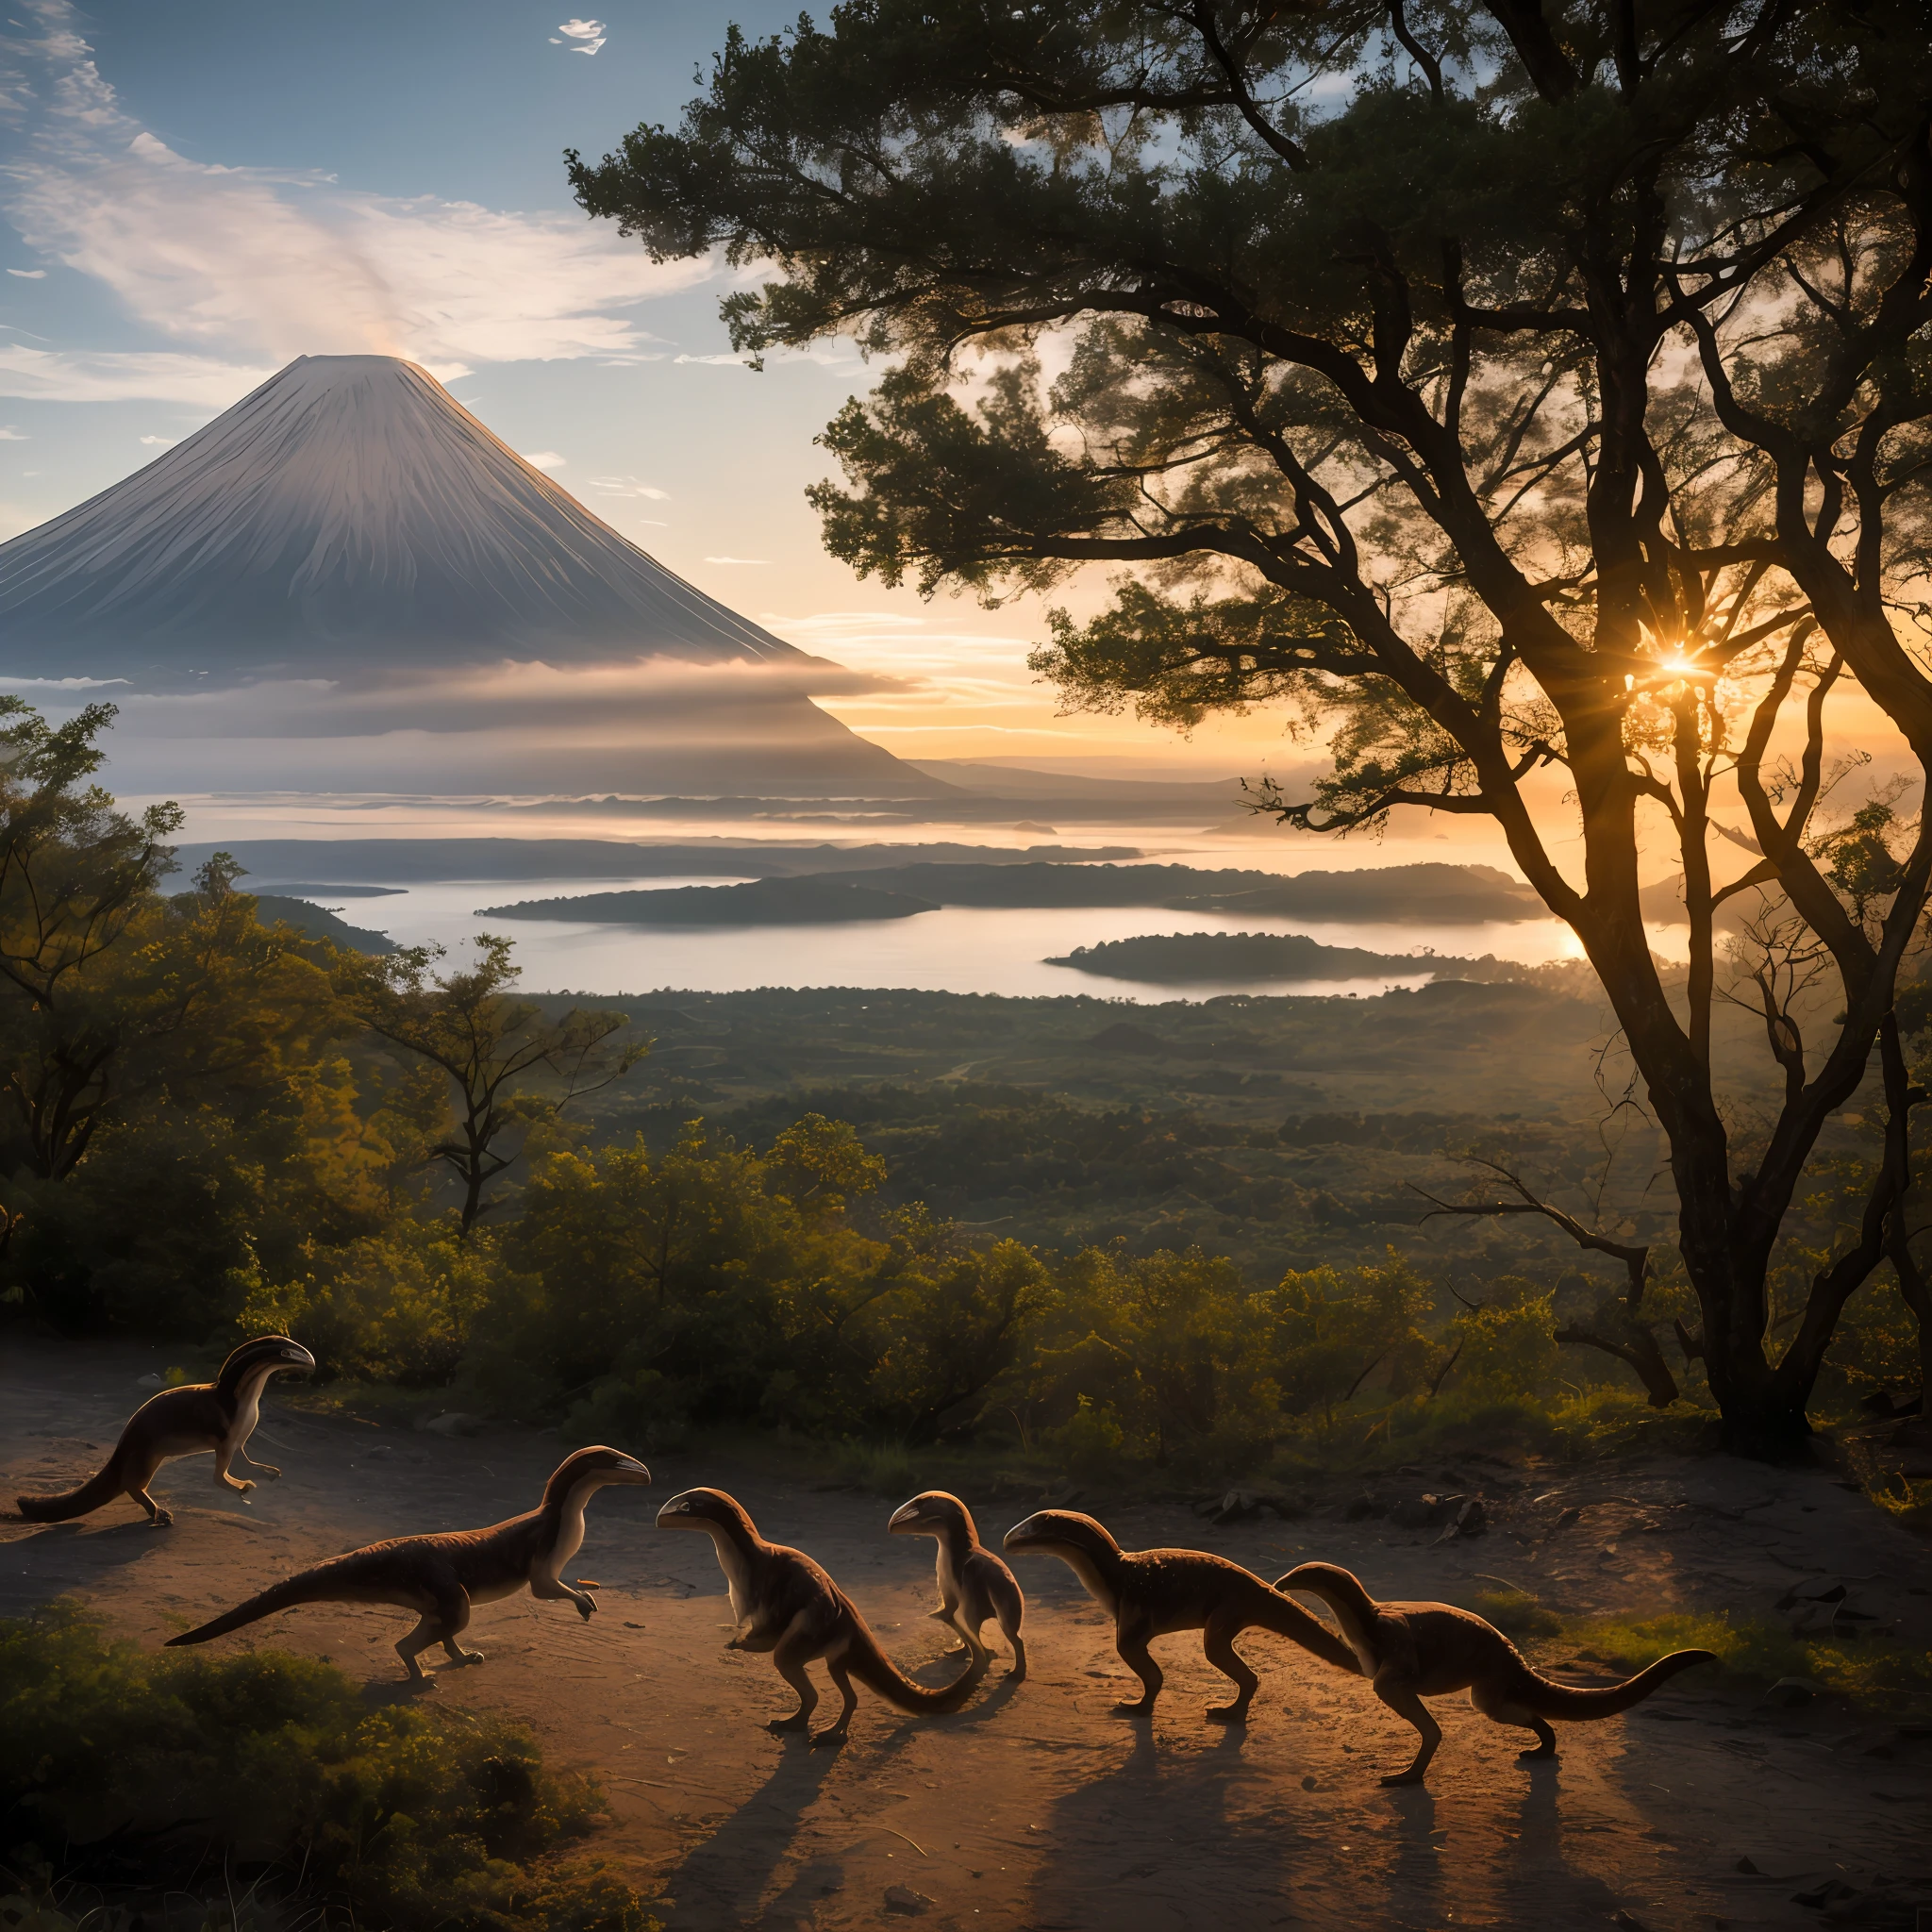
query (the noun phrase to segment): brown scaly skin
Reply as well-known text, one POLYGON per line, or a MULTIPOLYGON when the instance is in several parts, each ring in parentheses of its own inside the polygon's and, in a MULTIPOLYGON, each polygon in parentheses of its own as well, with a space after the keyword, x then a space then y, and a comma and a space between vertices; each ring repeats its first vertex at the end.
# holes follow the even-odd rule
POLYGON ((469 1623, 473 1605, 505 1599, 526 1587, 537 1599, 573 1601, 586 1621, 597 1607, 588 1587, 564 1581, 560 1573, 583 1541, 585 1505, 597 1489, 612 1484, 643 1485, 651 1480, 645 1465, 614 1448, 596 1446, 576 1451, 552 1474, 538 1509, 487 1528, 393 1539, 341 1556, 274 1586, 209 1623, 169 1640, 170 1647, 199 1644, 293 1606, 324 1602, 386 1604, 418 1612, 420 1622, 395 1647, 412 1683, 434 1687, 418 1661, 419 1652, 439 1641, 453 1664, 480 1664, 482 1653, 463 1650, 457 1640, 469 1623))
POLYGON ((172 1524, 171 1513, 148 1493, 148 1486, 164 1460, 213 1451, 215 1485, 240 1494, 257 1486, 228 1474, 235 1457, 271 1478, 280 1476, 280 1469, 256 1463, 245 1454, 245 1445, 255 1427, 264 1385, 275 1373, 312 1371, 316 1362, 308 1350, 286 1336, 255 1337, 231 1352, 212 1384, 181 1386, 157 1393, 129 1418, 106 1466, 78 1489, 58 1496, 20 1496, 15 1500, 21 1515, 33 1522, 58 1522, 87 1515, 123 1493, 141 1505, 156 1526, 172 1524))
POLYGON ((1554 1758, 1557 1751, 1548 1720, 1591 1721, 1628 1710, 1683 1670, 1715 1659, 1713 1652, 1694 1649, 1672 1653, 1620 1685, 1592 1690, 1563 1686, 1539 1674, 1502 1633, 1474 1614, 1441 1603, 1375 1602, 1353 1574, 1338 1566, 1308 1562, 1281 1576, 1275 1588, 1312 1595, 1329 1606, 1380 1700, 1414 1726, 1422 1740, 1417 1755, 1407 1770, 1381 1778, 1383 1786, 1420 1784, 1442 1735, 1421 1699, 1468 1690, 1474 1708, 1496 1723, 1530 1729, 1540 1741, 1519 1755, 1524 1759, 1554 1758))
POLYGON ((1258 1680, 1233 1647, 1235 1639, 1251 1626, 1285 1635, 1339 1670, 1357 1674, 1356 1655, 1323 1624, 1246 1569, 1210 1553, 1169 1549, 1125 1553, 1099 1522, 1076 1511, 1040 1510, 1006 1533, 1005 1549, 1057 1557, 1071 1568, 1096 1601, 1114 1617, 1117 1653, 1142 1681, 1144 1695, 1114 1706, 1122 1714, 1151 1715, 1164 1677, 1147 1648, 1153 1639, 1180 1631, 1202 1630, 1206 1659, 1236 1684, 1237 1695, 1229 1705, 1207 1708, 1211 1720, 1244 1724, 1258 1680))
POLYGON ((1008 1677, 1015 1685, 1024 1680, 1027 1663, 1022 1632, 1024 1607, 1024 1596, 1008 1564, 980 1542, 972 1514, 962 1501, 944 1491, 926 1491, 904 1504, 888 1522, 890 1534, 930 1536, 938 1541, 936 1574, 941 1606, 927 1614, 957 1631, 964 1641, 964 1654, 984 1661, 991 1656, 979 1634, 986 1621, 995 1619, 1016 1659, 1008 1677))
POLYGON ((699 1487, 670 1499, 657 1519, 660 1528, 700 1530, 711 1535, 739 1626, 727 1648, 771 1655, 781 1676, 799 1695, 798 1710, 768 1724, 773 1732, 806 1730, 820 1696, 805 1667, 822 1657, 843 1701, 837 1722, 810 1735, 811 1746, 844 1743, 856 1704, 855 1678, 899 1709, 916 1715, 945 1715, 960 1708, 985 1674, 988 1652, 972 1655, 962 1674, 943 1689, 926 1689, 905 1677, 884 1654, 858 1610, 819 1565, 798 1551, 763 1541, 742 1507, 723 1491, 699 1487))

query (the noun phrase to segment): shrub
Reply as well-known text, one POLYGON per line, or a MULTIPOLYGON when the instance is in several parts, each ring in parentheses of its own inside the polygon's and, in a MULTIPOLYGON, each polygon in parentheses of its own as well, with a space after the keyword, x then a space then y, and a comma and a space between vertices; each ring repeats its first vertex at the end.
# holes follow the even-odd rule
POLYGON ((267 1863, 290 1889, 346 1900, 355 1917, 408 1932, 501 1932, 533 1926, 555 1932, 645 1932, 650 1923, 635 1896, 603 1873, 530 1869, 588 1830, 604 1802, 589 1781, 547 1771, 530 1736, 499 1719, 399 1705, 371 1709, 343 1673, 324 1662, 271 1650, 228 1657, 149 1656, 104 1638, 97 1624, 72 1605, 58 1604, 31 1618, 0 1624, 0 1840, 21 1865, 31 1849, 88 1873, 91 1853, 119 1883, 134 1855, 150 1888, 178 1883, 202 1860, 267 1863))
POLYGON ((1803 1677, 1851 1699, 1896 1706, 1899 1698, 1932 1699, 1932 1650, 1874 1638, 1852 1643, 1791 1633, 1787 1626, 1765 1617, 1737 1618, 1722 1613, 1679 1613, 1651 1620, 1607 1619, 1566 1624, 1565 1636, 1621 1669, 1638 1670, 1672 1651, 1699 1647, 1715 1653, 1724 1673, 1750 1683, 1770 1683, 1788 1676, 1803 1677))
POLYGON ((240 1324, 245 1331, 299 1334, 316 1357, 321 1377, 392 1381, 407 1387, 441 1387, 453 1378, 465 1357, 477 1315, 494 1290, 502 1265, 489 1233, 461 1240, 453 1215, 428 1221, 398 1218, 385 1231, 349 1243, 338 1251, 310 1254, 305 1272, 281 1283, 259 1285, 241 1308, 240 1324))

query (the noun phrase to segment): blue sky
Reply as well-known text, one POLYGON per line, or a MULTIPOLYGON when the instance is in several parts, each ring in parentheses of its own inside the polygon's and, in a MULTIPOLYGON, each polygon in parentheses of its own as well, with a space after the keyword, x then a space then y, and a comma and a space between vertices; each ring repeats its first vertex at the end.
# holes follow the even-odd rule
POLYGON ((727 282, 707 263, 657 266, 608 225, 587 223, 566 191, 561 149, 600 155, 640 120, 674 121, 729 21, 767 33, 794 16, 796 6, 632 1, 582 16, 527 0, 339 0, 305 7, 201 0, 0 3, 0 538, 28 527, 129 474, 300 353, 395 352, 424 363, 499 435, 665 563, 808 650, 913 680, 908 690, 827 705, 857 728, 908 756, 1118 757, 1195 769, 1249 769, 1280 741, 1277 721, 1228 725, 1190 745, 1125 720, 1062 720, 1023 670, 1040 613, 881 591, 824 557, 801 491, 825 469, 812 438, 870 373, 842 344, 753 374, 731 360, 715 308, 727 282))

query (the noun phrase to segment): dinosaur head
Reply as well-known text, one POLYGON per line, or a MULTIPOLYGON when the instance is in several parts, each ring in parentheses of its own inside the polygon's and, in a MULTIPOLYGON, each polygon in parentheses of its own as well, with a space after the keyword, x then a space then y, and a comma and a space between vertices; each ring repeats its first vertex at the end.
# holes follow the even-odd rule
POLYGON ((598 1488, 609 1485, 647 1485, 652 1481, 648 1468, 640 1460, 621 1451, 604 1444, 578 1449, 555 1471, 548 1487, 554 1490, 575 1490, 584 1486, 598 1488))
POLYGON ((888 1521, 889 1534, 942 1537, 962 1527, 970 1537, 975 1531, 971 1513, 961 1501, 948 1492, 930 1491, 914 1497, 900 1507, 888 1521))
POLYGON ((316 1369, 315 1357, 305 1347, 286 1335, 273 1334, 251 1338, 237 1346, 226 1357, 217 1378, 218 1383, 232 1384, 253 1373, 272 1374, 286 1372, 305 1373, 316 1369))
POLYGON ((660 1509, 656 1520, 658 1527, 668 1529, 695 1529, 738 1536, 756 1537, 756 1532, 748 1514, 737 1501, 722 1491, 700 1487, 684 1491, 669 1500, 660 1509))
POLYGON ((1109 1560, 1120 1556, 1120 1546, 1108 1531, 1091 1516, 1071 1510, 1045 1509, 1034 1513, 1008 1531, 1002 1542, 1006 1550, 1068 1557, 1077 1556, 1091 1560, 1109 1560))

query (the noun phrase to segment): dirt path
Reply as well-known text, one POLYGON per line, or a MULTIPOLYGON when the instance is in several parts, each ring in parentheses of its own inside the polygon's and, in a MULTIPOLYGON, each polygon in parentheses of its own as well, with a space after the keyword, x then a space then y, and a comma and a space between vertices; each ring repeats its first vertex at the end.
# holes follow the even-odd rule
MULTIPOLYGON (((1413 1737, 1367 1690, 1264 1633, 1243 1640, 1264 1685, 1245 1732, 1202 1719, 1223 1685, 1187 1637, 1158 1646, 1169 1683, 1152 1724, 1110 1713, 1124 1677, 1099 1614, 1058 1562, 1023 1562, 1032 1674, 1018 1691, 992 1675, 973 1707, 947 1721, 910 1721, 867 1698, 843 1752, 816 1752, 761 1728, 785 1704, 769 1661, 722 1651, 730 1617, 708 1541, 653 1529, 657 1502, 697 1481, 738 1493, 768 1537, 807 1548, 853 1593, 890 1651, 909 1667, 936 1664, 930 1545, 884 1536, 889 1505, 691 1456, 654 1459, 655 1491, 602 1492, 575 1572, 602 1581, 597 1620, 524 1598, 480 1609, 470 1630, 488 1665, 446 1674, 436 1695, 524 1718, 556 1756, 603 1778, 617 1814, 596 1849, 625 1865, 675 1929, 887 1925, 889 1887, 924 1894, 927 1925, 1218 1932, 1267 1927, 1913 1925, 1919 1903, 1932 1907, 1932 1740, 1902 1738, 1828 1701, 1783 1709, 1686 1677, 1629 1718, 1561 1730, 1559 1764, 1519 1765, 1518 1741, 1451 1699, 1436 1707, 1447 1735, 1425 1790, 1382 1790, 1375 1776, 1407 1761, 1413 1737), (1860 1893, 1828 1916, 1790 1898, 1834 1878, 1860 1893)), ((1857 1605, 1924 1641, 1932 1632, 1932 1551, 1821 1474, 1774 1472, 1715 1460, 1562 1473, 1464 1467, 1400 1479, 1409 1490, 1481 1489, 1492 1528, 1476 1541, 1317 1517, 1212 1529, 1177 1506, 1102 1512, 1126 1546, 1209 1546, 1269 1575, 1312 1555, 1347 1564, 1383 1596, 1439 1597, 1506 1578, 1564 1609, 1655 1612, 1684 1605, 1767 1612, 1790 1586, 1850 1578, 1857 1605)), ((302 1414, 272 1393, 254 1449, 288 1473, 245 1502, 218 1494, 201 1459, 172 1464, 158 1481, 176 1525, 158 1532, 120 1503, 81 1524, 42 1528, 0 1516, 0 1615, 75 1592, 129 1635, 152 1642, 310 1561, 385 1534, 487 1524, 531 1505, 558 1453, 555 1439, 508 1429, 460 1441, 302 1414)), ((0 1361, 0 1494, 63 1487, 97 1464, 162 1355, 133 1348, 24 1346, 0 1361)), ((398 1612, 319 1608, 290 1613, 241 1638, 327 1655, 380 1688, 394 1682, 398 1612)), ((983 1509, 989 1541, 1024 1507, 983 1509)))

